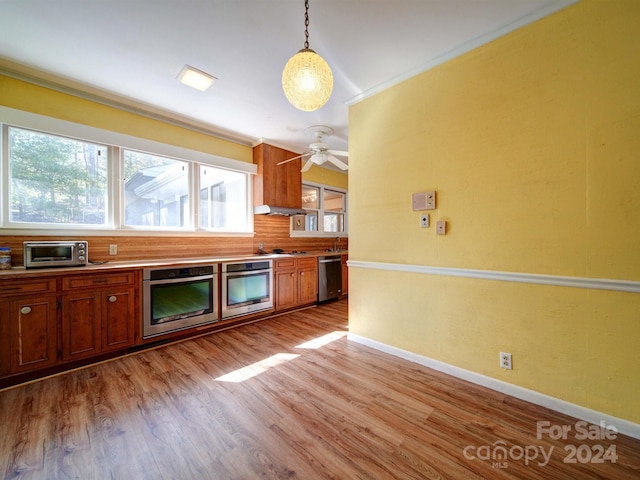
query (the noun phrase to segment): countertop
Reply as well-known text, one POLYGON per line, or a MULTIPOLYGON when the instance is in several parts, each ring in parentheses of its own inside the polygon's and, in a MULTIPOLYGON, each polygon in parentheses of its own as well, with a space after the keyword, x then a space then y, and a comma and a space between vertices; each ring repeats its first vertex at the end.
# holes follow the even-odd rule
POLYGON ((329 255, 349 255, 347 250, 339 251, 323 251, 300 253, 239 255, 233 256, 215 257, 174 258, 131 261, 111 261, 100 264, 90 264, 78 267, 62 267, 27 269, 22 266, 17 266, 7 270, 0 270, 0 280, 15 278, 27 278, 37 276, 53 276, 62 274, 103 271, 107 272, 111 270, 157 267, 167 267, 187 265, 191 266, 205 264, 244 261, 255 261, 263 259, 275 259, 299 257, 315 257, 329 255))

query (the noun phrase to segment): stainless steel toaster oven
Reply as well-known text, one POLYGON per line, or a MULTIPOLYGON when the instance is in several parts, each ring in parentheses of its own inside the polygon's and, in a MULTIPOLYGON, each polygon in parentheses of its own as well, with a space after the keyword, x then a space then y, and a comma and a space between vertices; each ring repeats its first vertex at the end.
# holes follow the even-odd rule
POLYGON ((88 262, 88 243, 85 241, 27 241, 23 243, 23 249, 24 267, 29 268, 67 267, 72 266, 85 266, 88 262))

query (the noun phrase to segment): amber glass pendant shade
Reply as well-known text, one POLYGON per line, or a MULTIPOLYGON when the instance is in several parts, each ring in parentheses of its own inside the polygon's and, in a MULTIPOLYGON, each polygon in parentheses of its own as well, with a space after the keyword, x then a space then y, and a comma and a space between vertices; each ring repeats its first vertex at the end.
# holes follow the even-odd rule
POLYGON ((333 88, 333 77, 331 69, 325 60, 311 49, 304 48, 291 57, 285 66, 282 76, 282 85, 286 97, 291 104, 302 111, 313 111, 322 107, 330 98, 333 88))

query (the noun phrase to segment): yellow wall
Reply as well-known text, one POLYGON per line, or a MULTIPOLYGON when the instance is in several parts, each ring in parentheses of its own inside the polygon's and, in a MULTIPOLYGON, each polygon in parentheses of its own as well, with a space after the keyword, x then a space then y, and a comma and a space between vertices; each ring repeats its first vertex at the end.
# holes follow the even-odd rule
POLYGON ((253 159, 251 147, 194 131, 104 105, 5 76, 0 75, 0 105, 12 108, 81 124, 195 150, 241 161, 252 163, 253 159))
POLYGON ((348 174, 316 166, 313 166, 308 172, 303 172, 302 177, 303 181, 313 182, 345 189, 348 189, 348 174))
MULTIPOLYGON (((64 120, 178 146, 251 163, 253 160, 251 147, 200 133, 104 105, 5 76, 0 74, 0 105, 64 120)), ((303 174, 303 180, 348 189, 347 174, 315 166, 303 174)))
MULTIPOLYGON (((350 107, 350 260, 640 281, 640 55, 640 2, 633 0, 585 0, 518 30, 350 107), (412 211, 411 193, 437 189, 437 210, 431 212, 431 220, 448 220, 448 235, 436 237, 435 228, 420 229, 418 212, 412 211)), ((350 329, 353 333, 640 424, 640 294, 350 268, 350 329), (498 367, 499 351, 513 353, 514 369, 509 372, 498 367)))

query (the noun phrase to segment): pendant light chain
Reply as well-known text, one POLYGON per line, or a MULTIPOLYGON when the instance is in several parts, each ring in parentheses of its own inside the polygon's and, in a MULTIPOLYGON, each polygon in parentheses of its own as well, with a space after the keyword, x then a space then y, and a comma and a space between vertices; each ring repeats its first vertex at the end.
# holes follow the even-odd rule
POLYGON ((309 49, 309 32, 308 34, 309 18, 308 14, 309 6, 309 0, 305 0, 305 39, 304 47, 305 49, 309 49))

